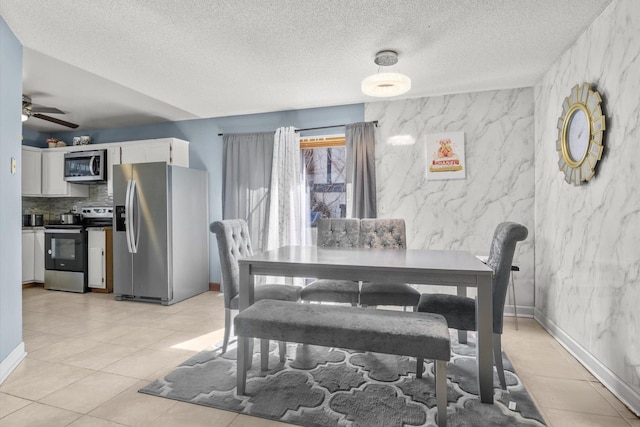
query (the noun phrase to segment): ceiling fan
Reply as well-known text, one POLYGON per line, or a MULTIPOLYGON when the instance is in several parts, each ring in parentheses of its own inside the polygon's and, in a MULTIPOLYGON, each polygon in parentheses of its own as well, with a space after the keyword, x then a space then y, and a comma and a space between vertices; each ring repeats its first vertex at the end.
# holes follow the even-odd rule
POLYGON ((74 129, 79 127, 79 125, 74 123, 69 122, 42 114, 40 113, 59 114, 64 114, 66 113, 56 108, 33 104, 30 97, 26 95, 22 95, 22 122, 26 121, 29 117, 33 117, 37 118, 74 129))

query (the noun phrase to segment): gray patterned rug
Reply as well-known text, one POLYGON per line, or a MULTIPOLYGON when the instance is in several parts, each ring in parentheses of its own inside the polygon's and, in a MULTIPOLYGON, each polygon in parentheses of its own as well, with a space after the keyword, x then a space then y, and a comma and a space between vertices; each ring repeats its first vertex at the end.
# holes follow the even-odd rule
MULTIPOLYGON (((247 376, 246 396, 236 396, 236 352, 234 347, 221 356, 220 351, 201 351, 179 366, 164 378, 157 380, 139 391, 143 393, 289 423, 315 427, 338 426, 435 426, 436 403, 434 387, 433 364, 425 360, 425 372, 422 379, 415 379, 416 362, 413 358, 296 344, 288 344, 286 363, 280 363, 276 343, 270 343, 270 371, 260 372, 259 342, 255 341, 253 366, 247 376)), ((474 334, 469 334, 469 343, 464 345, 457 342, 457 333, 452 333, 452 360, 447 364, 448 426, 511 426, 528 425, 543 426, 543 419, 507 358, 503 355, 507 384, 507 391, 500 390, 497 376, 494 372, 495 401, 493 405, 479 403, 477 393, 474 334)))

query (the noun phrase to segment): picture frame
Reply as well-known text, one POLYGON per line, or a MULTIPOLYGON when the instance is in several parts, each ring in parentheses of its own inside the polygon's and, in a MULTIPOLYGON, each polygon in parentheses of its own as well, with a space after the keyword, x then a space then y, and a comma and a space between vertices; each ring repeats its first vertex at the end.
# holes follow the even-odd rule
POLYGON ((426 176, 428 180, 466 179, 465 143, 464 132, 460 131, 458 132, 447 132, 430 134, 426 135, 426 149, 427 155, 426 176))

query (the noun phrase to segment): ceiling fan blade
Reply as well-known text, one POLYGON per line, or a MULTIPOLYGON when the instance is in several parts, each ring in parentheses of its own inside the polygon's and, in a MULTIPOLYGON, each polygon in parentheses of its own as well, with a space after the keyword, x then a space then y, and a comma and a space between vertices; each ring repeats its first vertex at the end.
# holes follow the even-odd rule
POLYGON ((41 113, 60 114, 64 114, 66 113, 56 108, 52 107, 42 106, 44 105, 31 104, 31 109, 32 113, 41 113))
POLYGON ((37 113, 32 114, 32 118, 33 117, 45 120, 47 121, 74 129, 79 127, 79 125, 69 122, 52 117, 37 113))

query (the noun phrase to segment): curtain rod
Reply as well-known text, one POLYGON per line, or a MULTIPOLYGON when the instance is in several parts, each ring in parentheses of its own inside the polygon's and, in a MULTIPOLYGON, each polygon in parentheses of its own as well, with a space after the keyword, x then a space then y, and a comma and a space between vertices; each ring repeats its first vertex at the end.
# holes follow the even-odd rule
MULTIPOLYGON (((295 132, 300 132, 313 130, 328 129, 326 128, 343 127, 347 125, 348 124, 338 124, 340 125, 323 126, 319 127, 296 129, 295 132)), ((377 128, 378 124, 378 121, 376 120, 369 123, 373 123, 377 128)), ((225 134, 223 133, 219 133, 218 136, 222 136, 225 134)))

